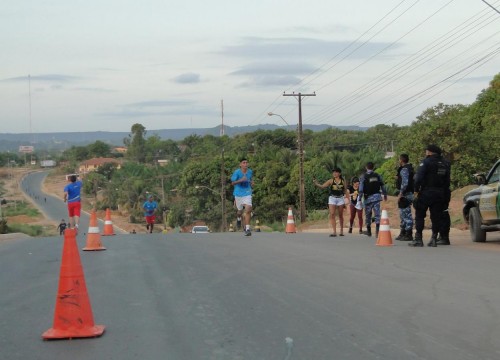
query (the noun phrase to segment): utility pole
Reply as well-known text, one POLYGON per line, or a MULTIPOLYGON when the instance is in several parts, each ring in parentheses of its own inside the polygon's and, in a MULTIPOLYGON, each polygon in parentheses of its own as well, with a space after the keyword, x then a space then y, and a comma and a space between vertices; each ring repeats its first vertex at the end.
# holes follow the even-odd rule
POLYGON ((306 220, 305 197, 304 169, 304 143, 303 139, 302 116, 302 107, 301 105, 302 101, 302 97, 309 96, 316 96, 316 93, 310 94, 303 94, 299 92, 298 94, 293 93, 289 94, 283 93, 283 96, 289 96, 298 97, 299 110, 298 133, 299 157, 299 192, 300 214, 300 220, 303 224, 306 220))
MULTIPOLYGON (((226 220, 226 209, 225 204, 226 194, 225 190, 226 182, 225 165, 224 152, 224 145, 221 151, 221 206, 222 212, 221 227, 222 232, 225 232, 227 227, 226 220)), ((224 123, 223 118, 224 120, 223 100, 221 100, 221 116, 222 120, 221 129, 221 138, 224 134, 224 123)))

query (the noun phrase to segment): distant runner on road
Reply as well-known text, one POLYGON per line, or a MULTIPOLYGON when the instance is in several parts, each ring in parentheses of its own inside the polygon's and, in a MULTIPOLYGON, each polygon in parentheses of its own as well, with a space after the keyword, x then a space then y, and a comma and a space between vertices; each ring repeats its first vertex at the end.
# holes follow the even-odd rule
POLYGON ((67 202, 68 206, 69 222, 69 228, 74 227, 78 234, 79 221, 81 212, 81 195, 82 181, 78 180, 77 182, 78 175, 74 174, 67 177, 69 182, 64 189, 64 202, 67 202))
POLYGON ((153 196, 149 195, 147 201, 143 204, 144 214, 146 222, 146 228, 151 234, 153 231, 153 229, 155 221, 155 213, 158 206, 157 202, 153 200, 153 196))

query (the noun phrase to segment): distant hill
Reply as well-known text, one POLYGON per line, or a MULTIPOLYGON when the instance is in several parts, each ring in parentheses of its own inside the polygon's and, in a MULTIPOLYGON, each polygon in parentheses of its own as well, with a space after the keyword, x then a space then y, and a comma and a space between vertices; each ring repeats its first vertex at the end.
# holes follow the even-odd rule
MULTIPOLYGON (((0 133, 0 152, 11 151, 18 151, 20 145, 33 145, 36 150, 63 150, 75 146, 84 146, 99 140, 114 146, 118 146, 123 145, 123 139, 129 136, 130 132, 113 132, 97 131, 95 132, 65 132, 43 133, 0 133)), ((207 135, 220 136, 220 126, 211 128, 164 129, 152 130, 147 130, 146 136, 158 135, 162 139, 168 139, 176 141, 182 140, 188 136, 195 135, 203 136, 207 135)), ((224 129, 225 134, 231 137, 240 134, 262 130, 290 129, 295 130, 295 126, 286 127, 269 124, 262 125, 235 127, 225 126, 224 129)), ((331 127, 330 125, 303 125, 303 130, 311 130, 315 132, 322 131, 331 127)), ((342 126, 337 128, 344 130, 361 131, 367 130, 368 128, 353 126, 342 126)))

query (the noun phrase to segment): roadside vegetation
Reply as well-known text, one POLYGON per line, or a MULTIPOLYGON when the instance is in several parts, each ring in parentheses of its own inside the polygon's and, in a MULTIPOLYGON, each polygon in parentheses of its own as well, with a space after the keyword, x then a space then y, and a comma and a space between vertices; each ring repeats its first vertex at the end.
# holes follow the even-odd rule
POLYGON ((24 201, 15 201, 11 202, 7 202, 7 206, 5 206, 2 211, 6 214, 3 214, 8 217, 11 217, 23 215, 33 218, 40 216, 40 212, 30 204, 24 201))
MULTIPOLYGON (((148 133, 143 125, 136 123, 131 128, 130 135, 123 140, 128 149, 125 155, 113 155, 109 144, 99 141, 86 146, 74 146, 63 153, 52 155, 65 164, 59 171, 66 174, 77 172, 79 162, 94 157, 124 156, 122 166, 107 164, 85 176, 84 193, 93 198, 97 209, 118 209, 129 214, 131 222, 142 218, 142 204, 148 194, 154 194, 167 217, 167 223, 172 228, 189 224, 196 220, 204 220, 212 230, 220 228, 222 221, 222 198, 225 198, 226 218, 228 223, 234 219, 230 175, 238 167, 241 156, 248 157, 255 176, 254 201, 254 218, 274 230, 284 230, 287 207, 299 208, 299 161, 296 131, 281 129, 271 131, 261 130, 232 137, 199 136, 191 135, 181 141, 163 140, 158 135, 148 133), (161 167, 157 160, 163 160, 161 167)), ((488 170, 500 155, 500 74, 498 74, 470 105, 451 105, 439 104, 427 109, 408 126, 388 125, 386 119, 380 119, 380 124, 365 131, 350 131, 331 128, 320 132, 304 131, 304 157, 305 199, 309 222, 326 218, 325 204, 326 192, 313 186, 312 177, 325 182, 331 175, 331 168, 339 166, 343 171, 343 176, 348 180, 363 173, 366 162, 373 161, 376 165, 376 170, 384 177, 391 195, 395 190, 395 172, 398 154, 407 153, 416 167, 424 155, 424 147, 432 142, 442 147, 445 157, 452 163, 452 191, 472 183, 474 173, 488 170)), ((6 155, 0 153, 0 163, 5 165, 6 155)), ((455 217, 454 223, 461 221, 455 217)))
POLYGON ((22 200, 18 200, 22 197, 17 186, 17 180, 11 171, 0 171, 0 202, 1 206, 0 211, 0 234, 13 233, 23 233, 32 236, 50 236, 56 234, 55 227, 48 225, 42 225, 38 223, 42 216, 38 210, 29 202, 22 200))

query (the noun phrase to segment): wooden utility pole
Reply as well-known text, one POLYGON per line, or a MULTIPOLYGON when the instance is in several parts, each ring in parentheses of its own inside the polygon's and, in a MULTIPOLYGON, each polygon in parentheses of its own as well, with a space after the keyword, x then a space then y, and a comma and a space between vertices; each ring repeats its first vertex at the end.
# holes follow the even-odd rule
POLYGON ((303 139, 302 116, 302 107, 301 105, 302 101, 302 97, 309 96, 316 96, 316 93, 310 94, 303 94, 299 92, 298 94, 293 93, 289 94, 283 93, 283 96, 289 96, 298 97, 299 110, 298 133, 299 157, 299 192, 300 214, 300 220, 303 224, 306 220, 305 197, 304 167, 304 143, 303 139))
MULTIPOLYGON (((225 232, 227 227, 226 220, 226 209, 225 205, 226 195, 225 189, 226 185, 225 162, 224 155, 224 145, 221 151, 221 206, 222 210, 221 228, 222 232, 225 232)), ((224 123, 223 118, 224 120, 223 100, 221 100, 221 115, 222 119, 221 128, 221 133, 220 131, 221 138, 224 134, 224 123)))

